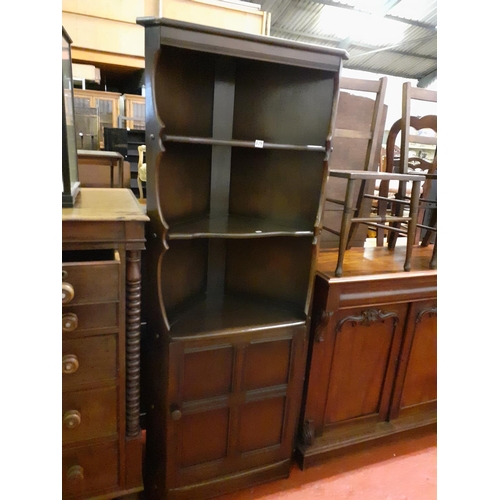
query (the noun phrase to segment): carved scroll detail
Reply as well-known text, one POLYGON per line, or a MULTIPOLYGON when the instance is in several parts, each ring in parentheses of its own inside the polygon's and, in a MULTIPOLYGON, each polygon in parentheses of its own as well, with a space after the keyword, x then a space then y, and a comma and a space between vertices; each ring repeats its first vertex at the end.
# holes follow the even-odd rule
POLYGON ((415 320, 415 323, 419 323, 425 315, 433 316, 437 316, 437 306, 433 306, 435 307, 426 308, 419 312, 415 320))
POLYGON ((311 420, 305 420, 305 421, 302 427, 301 439, 303 444, 306 446, 312 446, 314 442, 315 436, 315 429, 314 422, 311 420))
POLYGON ((128 251, 126 261, 127 261, 126 278, 126 436, 131 437, 137 436, 141 433, 140 422, 140 354, 141 286, 140 251, 128 251))
POLYGON ((385 312, 381 310, 373 309, 369 309, 356 316, 349 316, 341 320, 337 323, 335 331, 336 333, 340 331, 343 325, 347 322, 351 322, 354 327, 356 323, 357 324, 368 326, 376 322, 382 322, 387 319, 392 318, 393 320, 393 326, 395 327, 399 320, 397 313, 391 312, 385 312))
POLYGON ((321 314, 318 314, 318 323, 315 329, 314 340, 316 342, 322 342, 324 341, 323 332, 334 312, 330 312, 322 311, 321 314))

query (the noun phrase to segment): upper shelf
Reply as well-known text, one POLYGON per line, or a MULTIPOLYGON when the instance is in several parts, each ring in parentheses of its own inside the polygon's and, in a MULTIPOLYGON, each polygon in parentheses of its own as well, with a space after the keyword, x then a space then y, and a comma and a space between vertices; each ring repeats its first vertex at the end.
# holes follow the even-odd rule
POLYGON ((218 217, 211 217, 207 216, 199 219, 175 225, 169 228, 168 239, 218 238, 240 238, 259 237, 282 236, 313 236, 313 232, 306 227, 302 228, 293 227, 293 226, 258 218, 235 215, 227 215, 218 217))
POLYGON ((173 135, 163 135, 163 143, 172 142, 209 145, 238 147, 262 149, 276 149, 287 150, 325 152, 326 150, 325 146, 315 145, 301 145, 281 144, 268 142, 261 140, 250 141, 238 140, 221 140, 210 138, 183 136, 173 135))

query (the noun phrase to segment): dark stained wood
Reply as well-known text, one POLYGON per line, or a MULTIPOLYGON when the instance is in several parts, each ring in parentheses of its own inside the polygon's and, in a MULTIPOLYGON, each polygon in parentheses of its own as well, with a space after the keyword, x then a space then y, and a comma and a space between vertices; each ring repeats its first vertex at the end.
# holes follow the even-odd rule
POLYGON ((428 260, 433 249, 416 247, 412 259, 412 272, 402 272, 401 265, 405 252, 405 247, 396 247, 394 253, 386 248, 376 247, 364 249, 352 248, 346 255, 346 274, 335 278, 337 251, 320 252, 313 307, 313 319, 304 397, 300 421, 300 441, 297 451, 297 458, 301 467, 305 468, 361 445, 436 425, 436 352, 437 272, 428 270, 428 260))
POLYGON ((146 79, 148 191, 147 210, 150 219, 145 270, 147 336, 142 351, 144 393, 147 417, 145 484, 148 497, 163 499, 201 499, 288 475, 296 433, 306 361, 306 337, 309 331, 312 289, 321 217, 320 206, 326 181, 331 139, 334 135, 339 73, 345 52, 160 19, 142 19, 138 22, 146 27, 146 79))
POLYGON ((272 236, 281 236, 285 235, 290 236, 313 236, 313 231, 304 224, 302 230, 297 227, 297 225, 293 225, 266 220, 255 217, 242 216, 229 214, 219 217, 205 217, 187 222, 178 225, 174 225, 170 228, 169 235, 169 240, 180 239, 203 238, 249 238, 253 237, 258 238, 272 236))
POLYGON ((62 464, 62 492, 63 498, 86 498, 95 496, 105 493, 111 493, 117 490, 119 483, 118 466, 117 468, 118 448, 116 441, 93 446, 92 448, 85 446, 67 448, 63 451, 62 464), (99 456, 99 460, 94 459, 97 454, 99 456))
POLYGON ((233 149, 233 169, 231 177, 231 187, 229 211, 233 214, 244 215, 296 226, 298 230, 302 230, 306 227, 313 228, 318 213, 317 202, 322 185, 322 170, 324 154, 319 152, 310 152, 252 149, 239 149, 233 149), (271 195, 269 186, 274 186, 271 195))
POLYGON ((159 37, 158 42, 167 46, 186 47, 204 52, 222 54, 270 62, 276 62, 289 65, 330 70, 339 70, 342 64, 342 60, 348 59, 348 53, 344 50, 324 46, 312 45, 273 37, 233 31, 169 19, 152 17, 137 18, 137 23, 147 28, 147 32, 155 33, 155 38, 159 37))
MULTIPOLYGON (((117 356, 115 335, 105 335, 103 336, 86 337, 79 339, 67 340, 63 340, 62 345, 63 360, 65 356, 75 356, 78 361, 79 367, 74 373, 63 376, 63 390, 73 387, 77 387, 84 384, 92 384, 105 382, 116 384, 117 371, 116 354, 117 356)), ((67 334, 63 334, 65 339, 67 334)))
POLYGON ((130 189, 102 189, 82 188, 76 206, 62 210, 62 278, 74 291, 74 295, 62 307, 63 392, 62 401, 63 481, 63 499, 112 498, 131 492, 142 490, 142 441, 138 424, 139 379, 140 277, 140 250, 144 249, 144 223, 148 220, 130 189))

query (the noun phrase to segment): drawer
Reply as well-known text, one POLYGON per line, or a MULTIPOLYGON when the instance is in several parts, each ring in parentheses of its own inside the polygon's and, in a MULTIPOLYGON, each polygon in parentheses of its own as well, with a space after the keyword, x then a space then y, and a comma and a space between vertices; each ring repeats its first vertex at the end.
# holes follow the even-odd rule
POLYGON ((74 497, 83 498, 91 497, 93 492, 98 493, 99 491, 113 488, 118 485, 118 448, 117 441, 105 444, 73 448, 64 450, 62 454, 62 490, 63 498, 70 498, 74 497))
POLYGON ((62 307, 62 326, 63 338, 72 337, 68 334, 73 333, 106 330, 116 330, 118 327, 118 302, 108 302, 110 303, 79 305, 70 305, 62 307))
POLYGON ((97 383, 116 379, 117 375, 117 344, 115 335, 106 335, 68 340, 63 340, 62 345, 62 380, 63 390, 80 384, 93 383, 97 383))
POLYGON ((104 250, 94 251, 69 251, 63 252, 62 276, 62 304, 77 304, 111 302, 119 301, 120 293, 120 261, 118 252, 111 250, 104 250))
POLYGON ((63 392, 62 399, 62 440, 63 444, 72 443, 84 440, 99 438, 116 435, 117 431, 117 387, 67 392, 63 392))

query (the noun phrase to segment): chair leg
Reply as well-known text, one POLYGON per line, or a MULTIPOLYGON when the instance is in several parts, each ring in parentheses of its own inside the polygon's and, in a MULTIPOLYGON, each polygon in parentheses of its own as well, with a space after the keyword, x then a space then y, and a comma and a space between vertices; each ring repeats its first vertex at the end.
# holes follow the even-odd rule
POLYGON ((437 233, 436 236, 433 249, 432 256, 430 262, 430 266, 429 264, 430 269, 436 269, 437 267, 437 233))
POLYGON ((335 272, 335 277, 341 277, 343 272, 343 262, 345 253, 347 246, 352 220, 354 210, 352 206, 354 187, 354 180, 349 179, 347 183, 345 201, 341 225, 337 265, 335 272))
MULTIPOLYGON (((430 238, 433 232, 433 231, 430 230, 426 230, 421 242, 421 246, 424 247, 428 246, 430 238)), ((428 225, 431 227, 435 227, 435 226, 437 222, 437 207, 436 207, 432 209, 432 215, 429 221, 428 225)))
POLYGON ((404 265, 404 271, 410 271, 411 267, 411 259, 415 235, 417 226, 416 227, 417 221, 419 203, 420 189, 421 181, 413 181, 412 186, 410 206, 410 212, 409 214, 410 220, 408 224, 407 238, 406 251, 406 259, 404 265))
MULTIPOLYGON (((398 231, 391 231, 388 237, 388 247, 394 250, 398 236, 398 231)), ((400 199, 403 200, 406 194, 406 181, 400 181, 398 192, 396 195, 396 199, 400 199)), ((400 216, 404 213, 404 208, 402 204, 398 203, 394 203, 394 208, 393 212, 395 216, 400 216)), ((396 228, 401 228, 401 222, 395 222, 391 225, 396 228)))

